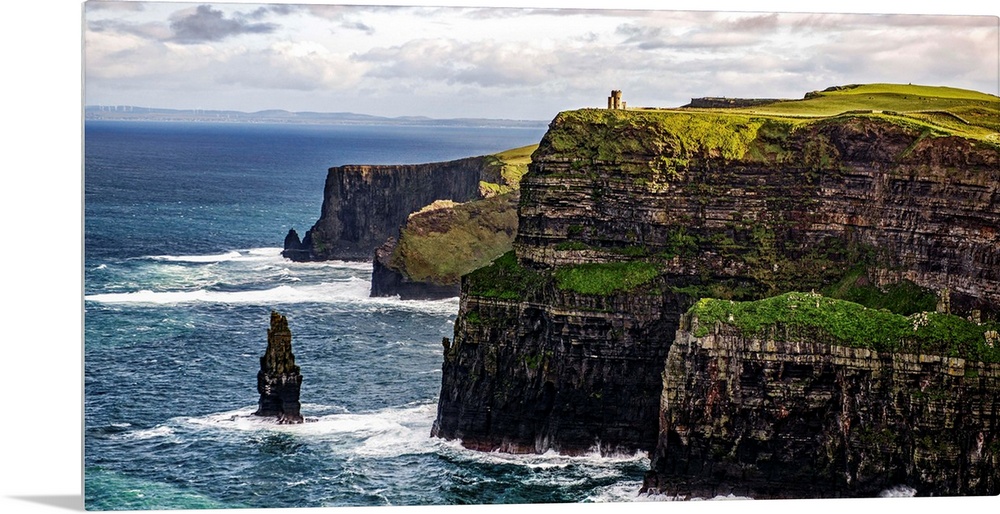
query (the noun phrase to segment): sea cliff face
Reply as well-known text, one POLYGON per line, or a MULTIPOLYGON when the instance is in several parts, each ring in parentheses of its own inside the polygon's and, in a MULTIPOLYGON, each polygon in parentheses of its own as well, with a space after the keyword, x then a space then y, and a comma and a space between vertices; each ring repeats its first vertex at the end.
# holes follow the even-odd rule
POLYGON ((587 262, 613 262, 638 254, 671 256, 661 260, 666 272, 751 282, 759 294, 820 287, 850 264, 869 258, 871 279, 879 286, 906 279, 933 291, 948 288, 960 310, 982 309, 995 319, 1000 301, 1000 189, 1000 154, 997 147, 958 137, 933 137, 921 130, 880 117, 845 116, 799 126, 735 115, 604 111, 579 111, 558 116, 541 144, 530 173, 523 178, 519 232, 515 245, 519 257, 530 265, 552 267, 587 262), (699 138, 698 123, 710 125, 699 138))
MULTIPOLYGON (((561 290, 529 272, 512 280, 524 280, 522 291, 474 288, 506 287, 511 276, 485 276, 482 270, 464 281, 454 343, 445 350, 444 373, 438 416, 432 435, 461 440, 464 446, 478 450, 520 453, 541 453, 551 449, 570 455, 595 451, 605 454, 633 454, 639 449, 650 449, 656 438, 660 383, 659 378, 668 346, 661 343, 663 334, 675 332, 680 313, 686 308, 677 296, 659 294, 656 288, 596 296, 561 290)), ((518 273, 512 252, 498 259, 510 274, 518 273)))
POLYGON ((286 237, 283 256, 296 261, 349 260, 368 260, 373 259, 374 251, 390 237, 398 237, 398 231, 410 214, 437 200, 467 201, 479 197, 480 181, 491 177, 496 172, 485 157, 472 157, 448 162, 406 165, 350 165, 330 168, 326 181, 320 218, 300 241, 296 237, 286 237))
MULTIPOLYGON (((887 489, 906 485, 921 496, 992 495, 1000 493, 1000 364, 916 351, 884 351, 849 346, 824 330, 807 325, 775 323, 751 334, 729 323, 715 323, 699 337, 697 316, 686 315, 671 347, 664 370, 659 442, 643 490, 687 497, 709 497, 732 494, 762 498, 788 498, 874 496, 887 489)), ((815 301, 802 294, 799 302, 815 301)))
POLYGON ((660 386, 646 383, 661 374, 680 315, 699 297, 757 299, 789 291, 829 288, 860 268, 857 283, 890 289, 905 280, 946 297, 953 312, 995 320, 1000 312, 1000 191, 1000 155, 995 144, 945 134, 886 115, 856 114, 809 121, 704 112, 583 110, 561 113, 551 124, 521 182, 518 232, 513 253, 463 278, 461 311, 444 359, 442 389, 434 435, 458 439, 471 448, 542 452, 549 448, 568 453, 598 449, 603 452, 653 451, 658 441, 648 428, 658 425, 660 386))

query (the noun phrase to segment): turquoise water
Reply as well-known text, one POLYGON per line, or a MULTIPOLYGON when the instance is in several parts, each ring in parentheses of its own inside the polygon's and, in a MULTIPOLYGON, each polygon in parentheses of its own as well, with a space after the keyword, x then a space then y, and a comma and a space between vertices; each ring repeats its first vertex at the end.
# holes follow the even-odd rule
POLYGON ((644 455, 564 457, 552 454, 525 456, 472 452, 452 442, 429 438, 441 377, 441 338, 452 335, 458 300, 404 301, 394 298, 369 298, 371 263, 293 263, 280 258, 280 245, 289 227, 303 233, 318 218, 327 167, 351 163, 406 163, 438 161, 488 153, 537 142, 545 128, 526 129, 359 126, 287 126, 114 122, 87 122, 85 134, 85 363, 85 500, 88 510, 611 501, 633 500, 649 461, 644 455), (288 315, 294 350, 304 378, 301 395, 306 424, 280 426, 250 415, 257 406, 256 373, 264 349, 271 308, 288 315))

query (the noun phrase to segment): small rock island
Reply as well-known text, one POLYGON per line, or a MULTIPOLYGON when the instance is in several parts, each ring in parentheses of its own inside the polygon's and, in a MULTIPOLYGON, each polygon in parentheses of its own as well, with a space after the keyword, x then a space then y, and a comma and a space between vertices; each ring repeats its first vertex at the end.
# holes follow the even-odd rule
POLYGON ((267 349, 260 359, 260 369, 257 375, 257 388, 260 395, 258 409, 254 414, 258 416, 276 417, 279 424, 297 424, 303 422, 299 399, 302 378, 299 367, 295 363, 291 347, 292 334, 288 326, 287 317, 271 310, 267 349))

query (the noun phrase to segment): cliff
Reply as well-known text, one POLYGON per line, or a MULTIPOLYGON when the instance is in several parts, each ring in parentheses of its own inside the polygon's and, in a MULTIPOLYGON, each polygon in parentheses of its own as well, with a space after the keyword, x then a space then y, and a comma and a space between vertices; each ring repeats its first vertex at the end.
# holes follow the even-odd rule
MULTIPOLYGON (((699 298, 758 299, 794 290, 822 290, 884 304, 905 314, 925 309, 926 299, 941 295, 951 312, 995 320, 1000 312, 1000 185, 996 97, 978 94, 941 100, 963 123, 939 113, 889 111, 919 100, 890 91, 884 97, 862 88, 826 93, 794 105, 810 114, 755 114, 734 109, 694 112, 687 110, 582 110, 561 113, 553 120, 521 182, 518 231, 513 252, 463 278, 460 314, 444 359, 441 395, 433 433, 475 448, 527 452, 555 449, 564 453, 653 451, 656 446, 663 362, 671 348, 681 314, 699 298), (830 100, 850 113, 817 114, 830 100), (884 100, 847 102, 849 91, 884 100)), ((786 109, 780 101, 767 109, 786 109)), ((923 99, 923 107, 940 105, 923 99)))
POLYGON ((371 296, 399 296, 405 299, 432 299, 459 296, 461 276, 488 264, 497 257, 511 250, 517 227, 517 211, 520 178, 526 173, 531 154, 538 145, 530 145, 487 156, 483 159, 488 173, 480 183, 479 190, 482 198, 461 203, 444 200, 436 201, 409 215, 405 224, 399 230, 399 238, 389 238, 376 252, 373 270, 371 296))
POLYGON ((811 294, 791 294, 745 305, 703 300, 685 316, 670 349, 664 372, 659 442, 643 490, 687 497, 735 494, 756 497, 795 497, 875 496, 891 487, 908 486, 922 496, 993 495, 1000 493, 1000 343, 994 326, 982 326, 943 314, 918 314, 906 318, 879 311, 876 324, 860 306, 811 294))
POLYGON ((397 237, 399 228, 405 223, 410 214, 435 201, 445 199, 462 202, 478 198, 481 179, 496 183, 495 176, 498 172, 486 157, 472 157, 448 162, 405 165, 350 165, 330 168, 326 180, 320 217, 300 241, 291 231, 286 238, 282 255, 294 261, 350 260, 367 260, 372 258, 374 251, 390 237, 397 237))

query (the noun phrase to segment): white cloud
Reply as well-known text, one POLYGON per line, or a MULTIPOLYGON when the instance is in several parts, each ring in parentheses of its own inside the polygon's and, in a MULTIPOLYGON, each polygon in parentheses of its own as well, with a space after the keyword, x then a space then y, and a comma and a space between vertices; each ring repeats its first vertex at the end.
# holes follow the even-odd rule
POLYGON ((558 109, 600 104, 610 88, 624 89, 631 105, 681 105, 691 97, 705 95, 798 97, 812 89, 854 82, 915 82, 996 91, 998 30, 995 17, 778 14, 681 11, 596 11, 541 9, 489 9, 307 5, 274 9, 244 4, 211 6, 150 3, 145 11, 88 10, 87 57, 89 80, 103 91, 143 88, 164 92, 161 97, 182 98, 185 90, 197 87, 201 98, 216 96, 219 103, 262 98, 270 104, 233 106, 242 109, 284 108, 308 94, 340 93, 326 98, 344 110, 371 104, 398 114, 498 116, 516 112, 522 117, 548 118, 558 109))

